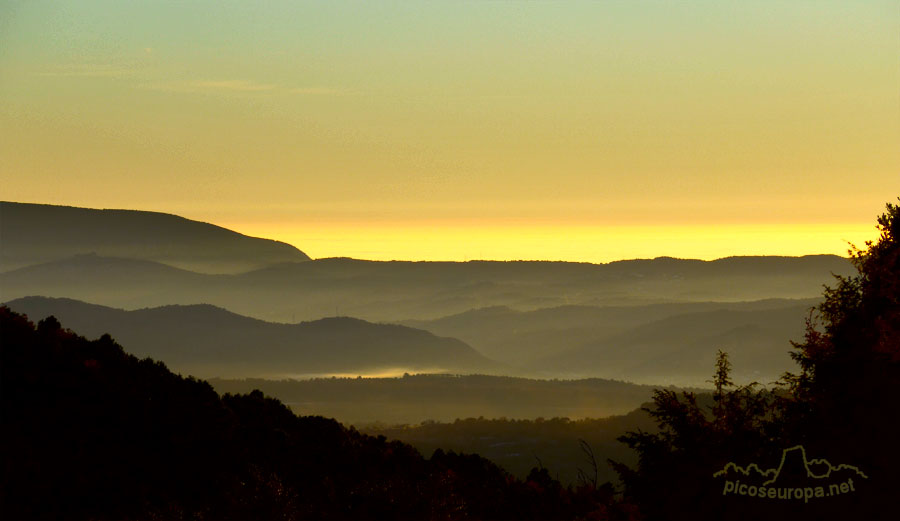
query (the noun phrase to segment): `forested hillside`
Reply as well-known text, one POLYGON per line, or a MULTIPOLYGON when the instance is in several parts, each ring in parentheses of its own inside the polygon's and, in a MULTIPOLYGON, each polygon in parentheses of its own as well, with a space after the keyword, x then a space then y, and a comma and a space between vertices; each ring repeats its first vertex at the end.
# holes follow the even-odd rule
POLYGON ((107 334, 92 342, 64 328, 51 316, 36 325, 5 307, 0 307, 0 413, 3 419, 3 473, 0 491, 3 511, 10 519, 585 519, 702 520, 890 519, 896 508, 895 491, 900 458, 895 431, 900 380, 900 206, 891 205, 879 220, 880 238, 851 256, 857 275, 837 278, 808 322, 804 339, 794 344, 799 373, 785 375, 777 389, 733 385, 728 355, 720 353, 715 370, 711 405, 692 392, 658 389, 648 411, 659 427, 632 431, 618 438, 637 455, 611 462, 623 485, 621 498, 585 461, 577 488, 564 488, 537 457, 537 467, 520 480, 483 457, 436 450, 428 459, 405 443, 365 435, 322 417, 298 417, 280 402, 257 391, 219 396, 207 382, 174 375, 162 363, 129 355, 107 334))
POLYGON ((714 381, 713 407, 704 406, 693 393, 658 390, 650 411, 661 430, 655 433, 634 431, 620 439, 639 453, 637 465, 614 464, 625 486, 624 499, 638 504, 646 520, 700 520, 895 519, 900 449, 897 439, 900 384, 900 206, 887 204, 887 212, 878 219, 879 239, 851 253, 857 275, 836 278, 807 324, 805 338, 794 343, 793 357, 800 369, 785 375, 774 393, 753 385, 735 386, 730 379, 731 364, 725 352, 719 355, 714 381))
POLYGON ((576 490, 563 488, 544 471, 536 470, 521 481, 482 457, 437 451, 427 459, 404 443, 368 436, 321 417, 297 417, 281 403, 260 393, 218 396, 207 382, 174 375, 162 363, 129 355, 107 335, 92 342, 63 328, 53 317, 34 325, 25 317, 0 306, 0 413, 3 425, 0 507, 6 519, 28 520, 283 519, 574 519, 596 511, 618 511, 627 507, 613 503, 611 488, 582 487, 576 490))
POLYGON ((167 306, 129 311, 90 304, 70 299, 37 297, 29 297, 5 303, 13 310, 27 314, 35 321, 51 315, 87 336, 95 338, 107 332, 124 344, 135 355, 163 360, 177 372, 203 377, 278 377, 342 373, 376 373, 384 371, 481 372, 499 371, 502 366, 482 356, 468 345, 456 339, 438 337, 428 332, 398 325, 376 324, 348 317, 333 317, 296 324, 271 323, 235 314, 211 305, 167 306))
POLYGON ((645 410, 638 409, 627 414, 613 417, 572 420, 565 418, 538 418, 530 420, 520 420, 500 418, 468 418, 447 422, 428 421, 417 425, 391 426, 376 424, 359 426, 362 432, 399 440, 410 444, 426 455, 439 448, 478 454, 500 465, 513 474, 525 478, 534 466, 546 468, 550 474, 564 485, 578 485, 587 482, 600 484, 618 481, 618 477, 606 460, 611 459, 632 464, 636 462, 636 454, 616 439, 629 430, 656 431, 656 425, 645 410))

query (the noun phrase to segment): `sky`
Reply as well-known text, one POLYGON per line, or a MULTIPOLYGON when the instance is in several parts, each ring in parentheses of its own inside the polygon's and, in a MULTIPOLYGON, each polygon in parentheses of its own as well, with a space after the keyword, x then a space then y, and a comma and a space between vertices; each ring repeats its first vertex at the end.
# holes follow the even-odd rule
POLYGON ((724 0, 551 2, 471 1, 400 2, 0 0, 0 200, 162 211, 293 244, 315 258, 341 256, 381 260, 563 260, 593 262, 662 256, 711 259, 733 255, 845 254, 849 245, 875 238, 875 217, 900 194, 900 4, 896 0, 840 1, 724 0))

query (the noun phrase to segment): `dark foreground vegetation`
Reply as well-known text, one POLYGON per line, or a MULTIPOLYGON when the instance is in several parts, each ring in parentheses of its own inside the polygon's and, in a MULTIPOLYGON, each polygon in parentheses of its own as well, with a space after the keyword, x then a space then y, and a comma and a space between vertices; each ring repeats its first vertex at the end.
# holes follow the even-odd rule
POLYGON ((637 467, 614 464, 624 483, 624 499, 638 505, 645 520, 755 520, 764 519, 867 520, 896 519, 900 510, 900 436, 900 221, 900 206, 890 205, 878 221, 881 234, 876 243, 867 243, 865 250, 852 250, 851 260, 859 272, 853 277, 837 277, 834 287, 826 288, 823 302, 810 315, 804 340, 794 343, 793 357, 800 367, 796 374, 787 373, 774 393, 752 385, 735 387, 729 379, 730 365, 726 356, 720 355, 715 380, 714 405, 704 408, 693 394, 659 390, 650 411, 661 428, 657 433, 632 432, 621 439, 639 453, 637 467), (761 469, 779 469, 779 473, 763 476, 747 467, 753 462, 761 469), (743 473, 732 468, 722 476, 713 475, 726 467, 730 461, 744 467, 743 473), (793 457, 781 460, 784 450, 801 445, 805 451, 788 451, 793 457), (774 498, 759 491, 764 485, 778 489, 774 498), (782 489, 792 491, 792 499, 780 499, 782 489), (822 496, 807 497, 807 488, 813 493, 821 486, 822 496), (735 488, 729 493, 729 479, 735 488))
POLYGON ((624 486, 620 497, 609 484, 597 486, 589 478, 576 488, 563 487, 544 469, 535 469, 522 481, 482 457, 437 450, 428 460, 404 443, 368 436, 321 417, 296 417, 285 405, 260 393, 219 396, 208 383, 175 375, 161 363, 128 355, 107 334, 92 342, 65 329, 52 317, 35 324, 0 306, 0 369, 2 429, 2 477, 0 491, 3 519, 218 519, 467 519, 798 520, 896 519, 900 504, 896 496, 900 482, 900 259, 900 206, 890 205, 879 221, 880 239, 850 256, 859 274, 840 278, 811 316, 804 339, 794 345, 799 372, 785 375, 779 388, 770 390, 731 384, 727 355, 719 356, 711 406, 692 393, 658 390, 649 411, 660 429, 632 431, 619 439, 637 453, 637 464, 612 463, 624 486))
POLYGON ((219 396, 207 382, 176 376, 161 363, 128 355, 107 335, 92 342, 65 329, 52 317, 34 325, 25 317, 0 306, 0 330, 2 334, 2 511, 5 519, 222 519, 574 519, 605 511, 627 519, 627 506, 612 504, 611 487, 564 488, 545 471, 537 470, 521 481, 482 457, 437 450, 427 460, 408 444, 365 435, 323 417, 297 417, 283 403, 259 393, 219 396))
POLYGON ((656 430, 656 424, 645 410, 637 409, 627 414, 603 418, 587 418, 574 420, 560 417, 546 419, 522 420, 499 418, 469 418, 446 422, 427 421, 414 425, 391 426, 378 423, 358 426, 360 431, 373 435, 382 435, 389 439, 396 439, 410 444, 424 454, 429 454, 438 448, 460 452, 478 454, 500 465, 512 474, 522 478, 527 476, 535 466, 546 468, 552 477, 559 480, 564 485, 615 482, 619 479, 614 469, 605 463, 608 458, 632 464, 637 460, 633 451, 617 440, 624 432, 640 430, 652 432, 656 430))

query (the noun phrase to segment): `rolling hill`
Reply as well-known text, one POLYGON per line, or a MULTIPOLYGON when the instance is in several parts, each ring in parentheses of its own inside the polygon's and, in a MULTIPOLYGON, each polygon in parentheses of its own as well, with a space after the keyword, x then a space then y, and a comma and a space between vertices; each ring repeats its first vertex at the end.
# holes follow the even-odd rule
POLYGON ((164 213, 129 210, 96 209, 0 201, 0 271, 6 271, 30 265, 44 263, 84 254, 154 261, 196 271, 212 273, 237 273, 277 263, 307 261, 310 257, 291 245, 271 240, 251 237, 214 225, 164 213))
POLYGON ((459 340, 434 336, 430 333, 403 326, 375 324, 347 317, 334 317, 296 324, 271 323, 235 314, 211 305, 168 306, 128 311, 61 298, 28 297, 5 303, 13 310, 28 315, 34 322, 51 315, 90 338, 108 333, 118 341, 128 345, 134 355, 165 360, 174 370, 202 377, 211 376, 245 377, 258 376, 276 377, 323 374, 363 374, 387 371, 472 372, 497 371, 502 366, 487 359, 459 340))
POLYGON ((746 302, 685 302, 624 306, 595 306, 571 305, 522 311, 503 306, 476 309, 432 320, 403 320, 401 324, 429 331, 438 335, 458 338, 474 346, 486 356, 512 364, 521 365, 540 357, 578 347, 590 341, 605 339, 643 324, 673 316, 707 311, 724 310, 755 311, 801 307, 809 308, 817 303, 819 299, 765 299, 746 302))
POLYGON ((0 495, 4 520, 213 519, 223 521, 255 519, 399 520, 432 519, 582 519, 599 504, 581 501, 578 509, 567 508, 576 496, 544 472, 520 480, 480 456, 435 450, 427 458, 405 443, 364 435, 325 417, 298 417, 278 401, 257 390, 245 395, 218 395, 207 382, 171 373, 162 362, 134 357, 106 336, 91 342, 49 319, 35 324, 0 305, 0 416, 3 420, 3 485, 0 495))
POLYGON ((501 306, 523 311, 564 306, 628 306, 680 302, 736 302, 775 298, 792 299, 815 297, 823 285, 832 281, 831 273, 846 274, 853 269, 847 259, 831 256, 737 258, 703 261, 664 259, 627 261, 605 264, 538 262, 378 262, 336 258, 279 264, 240 274, 193 274, 180 270, 167 270, 146 261, 82 255, 0 274, 0 300, 10 300, 30 295, 67 297, 114 307, 135 308, 175 304, 208 303, 263 320, 281 322, 318 319, 326 316, 345 315, 372 321, 430 320, 479 308, 501 306))
POLYGON ((694 302, 625 306, 565 306, 527 311, 519 311, 504 307, 482 308, 429 321, 409 320, 400 323, 437 334, 461 339, 492 359, 507 363, 526 374, 539 377, 583 378, 596 376, 654 383, 671 382, 683 385, 704 385, 718 348, 728 351, 741 362, 735 375, 742 380, 774 380, 792 365, 787 355, 788 341, 802 337, 805 316, 818 299, 766 299, 747 302, 694 302))
POLYGON ((584 375, 625 378, 630 381, 691 386, 702 386, 710 378, 717 350, 727 351, 735 369, 731 376, 740 383, 755 381, 767 384, 777 380, 785 371, 797 369, 789 354, 791 340, 800 340, 803 336, 806 317, 811 306, 807 302, 769 309, 719 309, 680 314, 642 324, 604 338, 590 340, 579 346, 559 352, 549 353, 532 361, 529 367, 540 373, 578 377, 584 375))

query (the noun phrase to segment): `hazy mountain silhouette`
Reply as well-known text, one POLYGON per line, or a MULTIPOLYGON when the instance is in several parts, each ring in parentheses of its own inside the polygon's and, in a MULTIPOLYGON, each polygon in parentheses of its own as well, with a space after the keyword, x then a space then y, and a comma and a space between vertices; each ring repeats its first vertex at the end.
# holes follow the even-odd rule
POLYGON ((739 381, 773 382, 793 366, 789 353, 791 347, 788 340, 802 338, 805 318, 811 308, 809 303, 793 303, 771 309, 722 309, 681 314, 639 325, 624 332, 591 341, 561 353, 552 353, 533 361, 532 368, 550 373, 573 376, 586 375, 623 378, 631 381, 668 383, 701 386, 708 380, 707 367, 714 363, 717 350, 726 350, 738 369, 732 375, 739 381))
MULTIPOLYGON (((593 342, 601 342, 645 324, 672 316, 720 310, 748 311, 791 308, 791 313, 801 308, 809 308, 818 303, 818 299, 791 300, 785 299, 767 299, 748 302, 693 302, 624 306, 563 306, 526 311, 519 311, 502 306, 477 309, 433 320, 403 320, 401 324, 430 331, 438 335, 459 338, 491 358, 521 367, 527 367, 536 360, 554 356, 593 342)), ((746 326, 761 324, 750 314, 746 326)), ((697 330, 695 337, 704 337, 704 330, 697 330)), ((802 324, 803 315, 797 315, 797 321, 802 324)), ((773 338, 780 343, 785 338, 773 338)))
POLYGON ((296 324, 271 323, 238 315, 211 305, 176 305, 130 311, 89 304, 71 299, 28 297, 6 303, 10 308, 36 321, 52 315, 88 337, 97 337, 107 332, 137 355, 163 359, 175 370, 201 376, 220 376, 237 377, 359 372, 364 373, 396 368, 421 371, 482 372, 496 371, 500 366, 482 356, 463 342, 403 326, 375 324, 347 317, 334 317, 296 324))
POLYGON ((207 302, 247 316, 278 322, 318 319, 324 316, 347 315, 371 321, 396 321, 410 319, 432 319, 477 308, 502 305, 523 311, 567 305, 614 306, 675 302, 742 301, 775 298, 806 298, 819 294, 822 284, 832 281, 831 273, 845 273, 852 269, 846 259, 834 256, 734 258, 710 262, 668 259, 597 264, 538 262, 377 262, 346 259, 327 259, 281 264, 237 275, 193 275, 127 260, 106 259, 101 256, 79 256, 0 274, 0 299, 9 300, 30 295, 63 296, 110 306, 129 308, 207 302), (110 278, 111 270, 121 275, 110 278))
POLYGON ((0 270, 4 271, 88 253, 106 256, 150 260, 203 272, 220 273, 245 271, 276 263, 310 260, 308 256, 291 245, 271 240, 249 237, 221 227, 165 213, 128 210, 104 210, 28 203, 0 202, 0 235, 3 245, 0 251, 0 270))
POLYGON ((31 295, 70 296, 80 300, 100 303, 115 307, 134 308, 215 301, 216 288, 224 285, 229 276, 196 273, 156 262, 136 259, 104 257, 93 254, 85 254, 0 273, 0 300, 10 300, 31 295))

